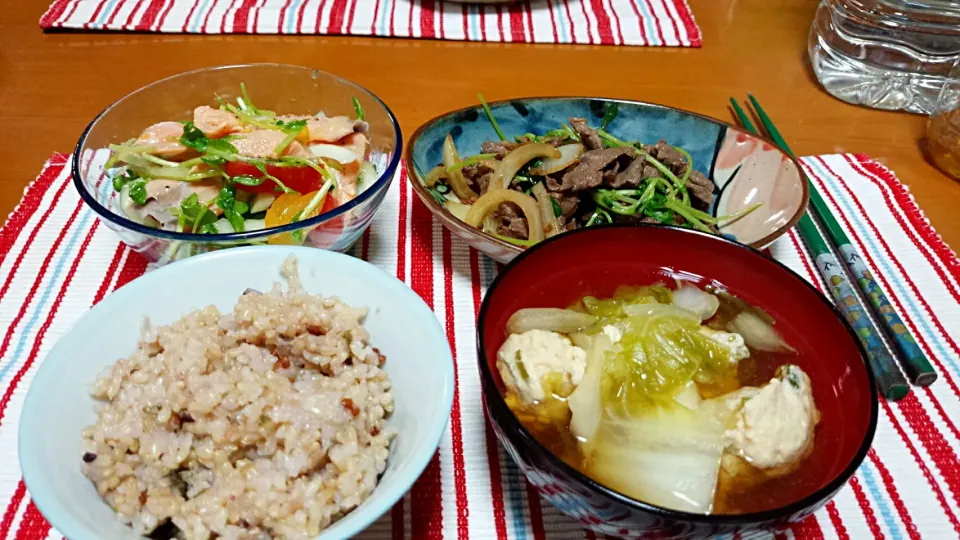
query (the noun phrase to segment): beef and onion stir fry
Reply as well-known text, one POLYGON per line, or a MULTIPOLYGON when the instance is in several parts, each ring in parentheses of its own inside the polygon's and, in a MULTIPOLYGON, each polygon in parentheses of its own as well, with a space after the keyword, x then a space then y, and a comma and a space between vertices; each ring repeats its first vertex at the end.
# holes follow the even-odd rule
POLYGON ((425 175, 424 183, 433 197, 451 213, 468 224, 514 245, 528 246, 567 230, 607 223, 649 223, 675 225, 717 234, 718 228, 756 209, 759 203, 732 215, 716 217, 709 213, 714 197, 714 183, 695 168, 689 152, 662 140, 654 144, 623 140, 607 132, 606 127, 616 115, 616 103, 608 105, 601 127, 591 127, 584 118, 570 117, 569 123, 542 134, 526 133, 508 141, 485 103, 484 109, 501 140, 483 142, 479 154, 461 158, 450 134, 444 141, 443 162, 425 175))

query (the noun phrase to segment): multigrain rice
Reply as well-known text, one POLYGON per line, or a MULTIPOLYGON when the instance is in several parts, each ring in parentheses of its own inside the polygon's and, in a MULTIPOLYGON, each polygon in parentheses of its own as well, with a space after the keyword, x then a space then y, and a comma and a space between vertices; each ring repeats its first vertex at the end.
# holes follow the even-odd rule
POLYGON ((300 286, 295 259, 289 258, 280 271, 289 283, 285 293, 277 283, 270 292, 246 291, 230 313, 221 314, 212 306, 193 312, 169 325, 145 329, 134 353, 106 370, 93 384, 91 394, 102 402, 97 422, 83 431, 83 471, 118 515, 138 533, 193 539, 221 538, 225 539, 310 538, 368 498, 384 470, 393 433, 384 422, 394 409, 390 381, 382 367, 385 359, 369 342, 369 333, 361 326, 367 310, 348 306, 337 299, 308 295, 300 286))

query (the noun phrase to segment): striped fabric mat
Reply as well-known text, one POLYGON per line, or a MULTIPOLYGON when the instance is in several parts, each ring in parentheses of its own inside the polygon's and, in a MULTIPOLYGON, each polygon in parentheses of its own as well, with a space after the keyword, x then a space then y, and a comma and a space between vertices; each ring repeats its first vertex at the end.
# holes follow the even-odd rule
POLYGON ((397 37, 499 42, 596 44, 608 45, 700 47, 700 31, 685 0, 526 0, 504 5, 465 4, 430 0, 56 0, 40 20, 41 27, 47 29, 67 29, 222 34, 312 34, 397 37))
MULTIPOLYGON (((805 167, 832 207, 869 266, 942 376, 931 388, 916 390, 897 404, 883 401, 875 444, 856 476, 822 511, 787 530, 759 534, 764 538, 957 538, 960 534, 960 429, 960 262, 934 232, 903 186, 884 167, 860 155, 833 155, 802 159, 805 167)), ((449 540, 592 539, 592 535, 545 503, 526 484, 521 474, 499 447, 483 416, 474 344, 474 323, 481 295, 496 273, 496 265, 452 237, 417 199, 402 173, 392 186, 369 232, 353 252, 405 280, 437 312, 454 349, 458 384, 451 419, 437 455, 402 503, 359 537, 368 540, 449 540)), ((58 337, 93 304, 146 271, 145 261, 119 244, 117 236, 99 223, 69 183, 68 156, 57 154, 46 165, 0 233, 0 464, 0 540, 60 538, 31 503, 18 469, 17 436, 20 410, 33 374, 58 337)), ((792 232, 772 246, 773 255, 823 289, 809 257, 799 250, 798 237, 792 232)))

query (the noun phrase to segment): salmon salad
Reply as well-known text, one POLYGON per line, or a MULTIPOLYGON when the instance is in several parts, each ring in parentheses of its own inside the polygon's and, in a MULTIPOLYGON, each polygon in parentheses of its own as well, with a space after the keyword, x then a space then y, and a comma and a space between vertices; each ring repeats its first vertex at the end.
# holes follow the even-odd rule
MULTIPOLYGON (((328 116, 322 112, 314 114, 280 114, 255 107, 243 84, 234 104, 216 96, 215 106, 203 105, 196 107, 189 121, 163 121, 146 127, 138 137, 110 147, 111 154, 104 168, 119 196, 120 211, 129 219, 152 228, 187 233, 218 235, 283 226, 320 215, 350 201, 377 179, 376 169, 368 160, 370 146, 369 131, 360 102, 353 99, 355 116, 328 116)), ((270 243, 296 244, 303 242, 303 230, 271 237, 270 243)))

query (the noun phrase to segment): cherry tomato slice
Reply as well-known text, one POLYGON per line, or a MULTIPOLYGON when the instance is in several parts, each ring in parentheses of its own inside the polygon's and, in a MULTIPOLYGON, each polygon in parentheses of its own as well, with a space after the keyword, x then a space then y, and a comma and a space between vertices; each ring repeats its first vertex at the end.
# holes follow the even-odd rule
MULTIPOLYGON (((275 227, 289 224, 299 212, 303 211, 317 192, 315 191, 301 195, 287 193, 277 198, 268 210, 264 220, 267 227, 275 227)), ((318 247, 331 247, 341 233, 343 226, 343 217, 338 217, 304 233, 309 233, 312 244, 318 247)), ((332 210, 338 206, 336 199, 332 194, 328 194, 322 205, 307 216, 300 216, 300 220, 305 220, 332 210)), ((299 244, 289 232, 272 236, 267 242, 271 244, 281 244, 294 245, 299 244)))
MULTIPOLYGON (((305 193, 318 190, 323 183, 323 179, 319 172, 308 166, 280 167, 273 165, 266 165, 267 173, 277 178, 289 188, 301 193, 305 193)), ((237 161, 225 163, 225 171, 230 177, 241 176, 250 176, 256 178, 263 178, 262 173, 252 164, 237 161)), ((256 186, 248 186, 237 183, 237 189, 257 193, 274 193, 278 186, 271 180, 264 180, 264 182, 256 186)))

